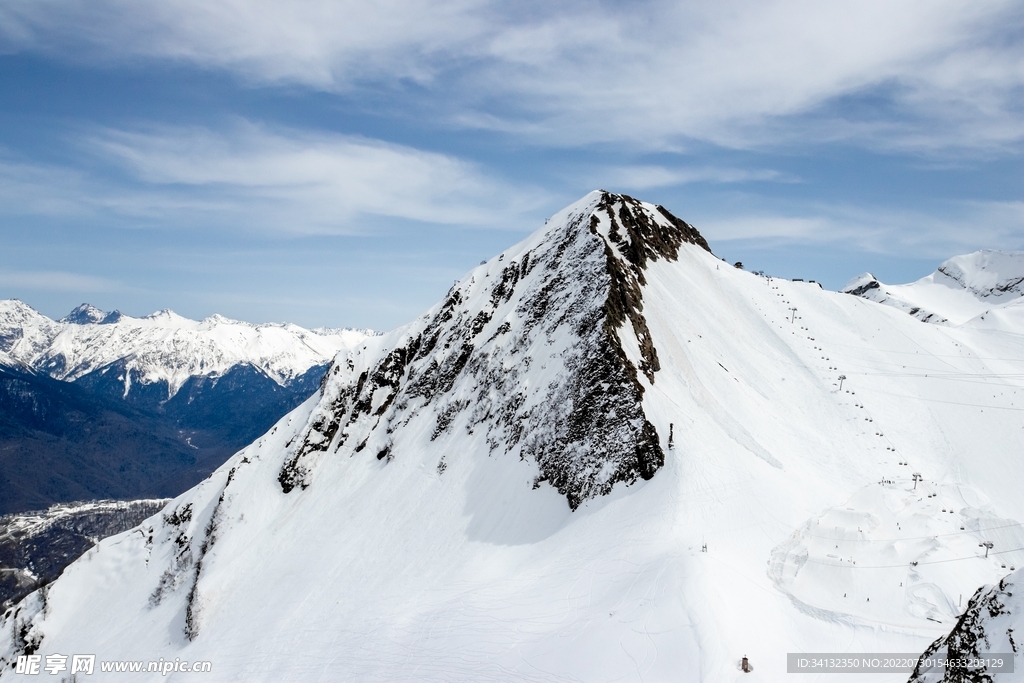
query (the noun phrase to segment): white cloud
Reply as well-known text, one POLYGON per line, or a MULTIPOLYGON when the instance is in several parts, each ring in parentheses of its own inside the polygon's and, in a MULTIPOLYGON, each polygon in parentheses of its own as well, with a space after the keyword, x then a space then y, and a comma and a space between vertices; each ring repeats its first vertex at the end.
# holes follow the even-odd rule
POLYGON ((230 227, 280 233, 359 233, 371 230, 374 219, 399 219, 441 224, 504 228, 548 200, 544 192, 514 185, 495 178, 477 166, 455 157, 358 137, 285 129, 271 129, 243 121, 227 129, 153 127, 143 130, 102 129, 89 134, 82 146, 94 159, 106 162, 116 172, 81 176, 74 170, 0 161, 0 177, 11 181, 0 192, 7 201, 0 213, 46 215, 116 215, 141 225, 230 227))
POLYGON ((9 290, 53 291, 64 292, 97 292, 116 291, 122 286, 118 283, 105 278, 62 271, 36 271, 8 270, 0 269, 0 287, 9 290))
POLYGON ((934 206, 930 212, 867 206, 808 204, 785 214, 770 211, 703 219, 697 226, 711 243, 748 240, 765 244, 776 243, 831 244, 864 252, 903 257, 908 253, 920 258, 930 257, 943 260, 953 255, 985 248, 1009 249, 1024 248, 1024 202, 953 201, 934 206))
POLYGON ((9 50, 27 49, 98 61, 148 57, 194 63, 204 67, 226 69, 262 82, 293 82, 330 89, 381 72, 399 78, 429 79, 432 65, 419 57, 427 54, 437 56, 480 32, 473 11, 482 4, 475 0, 452 0, 436 3, 425 0, 380 0, 370 3, 353 0, 294 0, 284 3, 273 0, 171 0, 154 3, 140 3, 129 0, 13 0, 0 7, 0 35, 9 50))
POLYGON ((445 101, 447 122, 515 132, 546 144, 574 145, 595 142, 627 142, 658 149, 692 138, 742 148, 845 138, 880 148, 926 151, 950 148, 992 151, 1024 139, 1019 103, 1024 83, 1024 51, 1019 34, 1024 9, 1014 0, 922 0, 831 3, 809 0, 686 2, 508 4, 487 0, 382 0, 374 3, 332 0, 177 0, 141 4, 124 0, 13 0, 0 7, 0 38, 9 50, 34 50, 78 60, 129 61, 142 57, 191 63, 203 68, 227 70, 255 83, 294 83, 334 92, 367 85, 391 87, 408 78, 425 87, 434 104, 445 101), (857 109, 836 106, 844 97, 865 99, 857 109))
POLYGON ((593 174, 595 184, 623 190, 643 190, 660 187, 676 186, 701 182, 712 183, 775 182, 797 182, 793 176, 770 169, 756 170, 722 167, 684 167, 674 168, 658 165, 633 165, 607 168, 603 168, 593 174))

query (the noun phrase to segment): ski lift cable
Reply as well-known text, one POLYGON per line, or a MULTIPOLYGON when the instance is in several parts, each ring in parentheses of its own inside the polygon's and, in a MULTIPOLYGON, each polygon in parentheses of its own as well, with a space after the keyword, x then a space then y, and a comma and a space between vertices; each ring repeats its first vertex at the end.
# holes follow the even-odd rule
POLYGON ((911 365, 918 361, 932 359, 940 360, 942 364, 954 367, 964 364, 973 365, 990 362, 997 363, 1007 363, 1019 368, 1024 362, 1023 358, 1006 358, 963 356, 951 356, 944 354, 902 352, 898 350, 874 347, 851 347, 846 345, 829 342, 829 346, 839 346, 852 349, 848 351, 841 351, 844 355, 852 360, 888 364, 911 365), (891 355, 909 355, 910 358, 904 359, 886 360, 891 355))
POLYGON ((871 389, 870 391, 874 393, 879 393, 907 399, 954 405, 992 409, 1013 411, 1018 412, 1024 412, 1024 407, 1019 408, 1017 407, 967 403, 927 398, 920 396, 913 396, 891 392, 884 391, 879 389, 871 389))
MULTIPOLYGON (((974 384, 989 387, 1006 387, 1016 389, 1024 389, 1024 382, 1014 383, 1010 383, 991 381, 986 381, 980 378, 965 378, 945 376, 934 374, 920 374, 876 373, 848 371, 851 375, 864 377, 865 376, 888 377, 894 378, 898 377, 905 378, 924 379, 950 381, 974 384)), ((993 379, 1012 379, 1004 376, 1002 377, 993 377, 993 379)), ((1023 375, 1020 379, 1024 379, 1023 375)))
MULTIPOLYGON (((952 370, 960 370, 954 363, 943 359, 948 358, 965 360, 962 356, 956 355, 932 354, 916 340, 909 337, 900 330, 900 334, 904 337, 914 346, 922 350, 919 351, 899 351, 891 349, 877 349, 878 352, 889 354, 895 354, 910 355, 919 358, 923 357, 927 358, 930 357, 936 359, 943 365, 952 370)), ((853 360, 860 360, 874 363, 889 364, 895 365, 895 363, 883 361, 879 361, 873 358, 865 358, 854 353, 850 354, 853 360)), ((836 346, 864 351, 864 346, 844 344, 837 342, 833 344, 836 346)), ((1013 359, 1019 362, 1021 359, 1013 359)))
POLYGON ((1010 363, 1019 366, 1024 360, 1020 358, 978 356, 972 355, 955 355, 925 352, 913 352, 881 347, 869 347, 845 344, 829 341, 829 345, 851 350, 843 352, 852 359, 875 362, 892 362, 879 360, 879 355, 906 355, 911 357, 906 360, 910 362, 929 358, 940 359, 943 364, 956 365, 955 361, 961 361, 967 363, 989 362, 1010 363))
MULTIPOLYGON (((929 356, 939 358, 957 358, 965 360, 974 360, 993 361, 1022 362, 1022 358, 1004 358, 973 356, 965 356, 961 354, 951 355, 930 353, 929 356)), ((920 352, 891 350, 883 349, 887 353, 921 356, 920 352)), ((845 344, 838 342, 830 342, 830 344, 847 348, 863 350, 864 346, 860 345, 845 344)))
MULTIPOLYGON (((945 370, 934 371, 929 368, 918 367, 922 374, 890 372, 871 367, 871 371, 865 371, 845 370, 844 372, 857 376, 900 377, 939 379, 980 384, 987 386, 1004 386, 1014 388, 1024 388, 1024 383, 997 383, 983 380, 987 378, 996 379, 1019 379, 1024 380, 1024 373, 970 373, 957 370, 956 372, 945 370)), ((782 358, 773 358, 772 361, 777 364, 783 364, 802 369, 808 369, 807 363, 802 362, 795 362, 791 360, 782 358)), ((869 367, 837 360, 832 362, 854 367, 869 367)))
MULTIPOLYGON (((1024 379, 1024 373, 996 373, 992 372, 984 373, 953 372, 943 371, 933 371, 927 368, 913 368, 919 372, 901 372, 887 371, 883 369, 872 368, 871 370, 851 371, 855 374, 866 376, 912 377, 935 379, 983 379, 987 378, 998 379, 1024 379)), ((856 364, 847 364, 857 368, 856 364)))
POLYGON ((985 387, 1003 387, 1013 390, 1024 389, 1024 378, 998 377, 991 376, 987 378, 981 377, 957 377, 926 374, 873 373, 865 372, 858 372, 847 370, 851 375, 862 377, 881 377, 897 379, 926 379, 939 381, 954 382, 973 384, 985 387), (1014 381, 1003 381, 1001 380, 1016 380, 1014 381))
POLYGON ((975 371, 969 368, 942 368, 928 367, 921 365, 908 365, 903 363, 884 361, 866 358, 852 357, 844 360, 848 366, 855 368, 863 368, 877 371, 870 374, 892 374, 902 376, 916 376, 911 372, 892 372, 878 366, 892 366, 901 370, 916 370, 931 377, 980 377, 1019 378, 1024 377, 1024 372, 999 372, 988 369, 984 371, 975 371))
MULTIPOLYGON (((910 566, 927 565, 945 563, 977 559, 986 559, 985 556, 977 555, 973 555, 968 557, 950 558, 942 560, 920 561, 913 563, 905 563, 889 565, 858 565, 851 563, 846 564, 829 562, 807 558, 807 562, 829 566, 859 569, 904 568, 910 566)), ((988 553, 989 557, 997 555, 1020 551, 1024 551, 1023 547, 1001 551, 988 553)))
POLYGON ((810 537, 826 540, 845 542, 878 542, 876 543, 910 540, 915 540, 973 534, 982 534, 997 530, 1024 526, 1023 522, 1016 522, 1010 524, 977 530, 967 530, 938 534, 932 534, 917 536, 906 536, 894 538, 874 539, 846 539, 808 533, 803 535, 810 537))
POLYGON ((989 377, 998 378, 1024 378, 1024 372, 996 372, 992 371, 976 372, 960 369, 955 370, 937 369, 921 366, 910 366, 894 363, 877 363, 870 366, 853 363, 847 363, 848 366, 873 370, 873 372, 865 372, 861 374, 907 376, 950 377, 983 378, 989 377), (918 372, 899 372, 876 367, 880 365, 898 365, 900 370, 906 369, 918 372))

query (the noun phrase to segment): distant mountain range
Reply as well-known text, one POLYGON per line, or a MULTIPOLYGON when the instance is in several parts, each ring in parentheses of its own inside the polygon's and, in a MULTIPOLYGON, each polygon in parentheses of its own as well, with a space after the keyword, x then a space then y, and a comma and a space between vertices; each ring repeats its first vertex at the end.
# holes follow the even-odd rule
MULTIPOLYGON (((1012 251, 980 250, 969 254, 954 257, 942 263, 934 273, 912 283, 901 285, 888 285, 881 282, 870 273, 865 273, 851 280, 842 291, 897 308, 923 321, 943 325, 959 325, 989 313, 996 319, 1024 316, 1024 252, 1012 251)), ((1011 327, 1019 327, 1018 323, 1011 323, 1011 327)))
POLYGON ((92 499, 173 496, 204 478, 230 455, 256 438, 279 418, 315 392, 329 360, 340 350, 351 348, 374 333, 368 330, 337 329, 313 331, 289 324, 254 325, 217 316, 196 322, 166 310, 140 319, 83 304, 57 322, 17 300, 0 300, 0 514, 46 507, 52 503, 92 499))

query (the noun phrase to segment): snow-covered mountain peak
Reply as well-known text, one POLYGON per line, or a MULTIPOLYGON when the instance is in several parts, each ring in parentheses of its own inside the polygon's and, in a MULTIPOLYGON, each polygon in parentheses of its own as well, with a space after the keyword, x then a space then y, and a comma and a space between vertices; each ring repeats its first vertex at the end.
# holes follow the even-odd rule
MULTIPOLYGON (((413 323, 366 350, 358 349, 332 364, 320 401, 278 478, 285 493, 311 484, 324 453, 367 451, 388 460, 423 448, 395 435, 398 424, 406 427, 402 433, 428 434, 430 441, 452 434, 473 434, 489 452, 536 464, 533 486, 547 482, 566 497, 572 509, 593 496, 608 493, 616 483, 649 479, 665 460, 657 429, 645 418, 641 403, 645 383, 652 383, 660 366, 643 314, 641 287, 648 261, 675 260, 683 243, 707 250, 706 243, 696 230, 662 208, 598 190, 560 212, 529 238, 474 270, 449 291, 444 301, 413 323)), ((441 472, 450 464, 444 456, 434 466, 441 472)))
POLYGON ((95 307, 88 303, 83 303, 74 309, 66 316, 60 319, 58 322, 72 324, 83 324, 100 323, 107 317, 107 313, 95 307))
POLYGON ((219 314, 213 314, 203 319, 201 322, 210 326, 221 324, 243 324, 248 325, 250 324, 231 319, 219 314))
POLYGON ((940 274, 949 280, 954 288, 959 287, 970 292, 980 299, 1005 300, 1016 298, 1024 295, 1024 251, 1002 251, 986 249, 972 253, 953 257, 941 264, 934 275, 940 274))
POLYGON ((924 322, 949 325, 961 325, 991 310, 1006 305, 1024 295, 1024 252, 1014 251, 981 250, 973 253, 953 257, 942 263, 935 272, 910 284, 900 285, 886 285, 869 273, 858 276, 845 285, 841 291, 901 309, 924 322))
POLYGON ((51 325, 56 325, 56 323, 18 299, 8 299, 6 300, 0 300, 0 322, 4 327, 11 326, 18 324, 39 325, 45 324, 47 320, 51 325))
POLYGON ((26 360, 39 354, 48 346, 63 326, 53 321, 18 299, 0 300, 0 351, 6 355, 11 362, 27 365, 26 360))
POLYGON ((193 326, 198 324, 198 321, 193 320, 180 315, 170 309, 162 309, 136 320, 142 320, 151 321, 158 326, 170 327, 193 326))

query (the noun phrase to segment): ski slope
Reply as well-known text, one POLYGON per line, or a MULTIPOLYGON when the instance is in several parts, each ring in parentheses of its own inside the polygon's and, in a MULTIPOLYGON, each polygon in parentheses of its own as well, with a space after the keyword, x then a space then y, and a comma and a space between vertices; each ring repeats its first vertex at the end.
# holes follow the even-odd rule
MULTIPOLYGON (((1019 494, 1024 467, 1024 330, 1014 316, 953 327, 926 324, 896 308, 804 283, 769 279, 735 269, 692 242, 647 260, 637 281, 641 313, 614 327, 618 345, 585 334, 588 311, 609 311, 605 296, 642 243, 618 238, 612 214, 671 229, 659 208, 596 191, 561 212, 528 239, 470 272, 438 306, 407 326, 337 356, 324 388, 202 483, 134 530, 105 540, 66 570, 44 595, 33 594, 0 622, 0 655, 9 663, 28 644, 39 653, 95 652, 100 660, 210 660, 217 681, 782 681, 788 652, 918 652, 949 631, 970 594, 1024 563, 1024 499, 1019 494), (564 408, 587 391, 612 390, 616 382, 587 375, 585 358, 619 348, 639 383, 639 418, 619 404, 601 416, 611 440, 649 421, 665 458, 650 478, 634 475, 613 452, 596 469, 586 458, 600 443, 569 460, 566 478, 544 458, 565 445, 564 408), (551 439, 538 455, 506 431, 523 420, 551 439), (411 362, 413 343, 436 332, 434 347, 411 362), (513 372, 514 386, 498 390, 482 379, 513 372), (424 394, 415 387, 432 372, 446 378, 424 394), (658 369, 647 376, 647 339, 656 350, 658 369), (510 410, 504 402, 513 389, 524 395, 510 410), (508 286, 512 263, 525 275, 508 286), (598 278, 606 258, 612 276, 598 278), (988 559, 978 542, 994 543, 988 559), (754 671, 739 671, 745 655, 754 671)), ((801 681, 906 681, 908 674, 804 675, 801 681)), ((19 679, 9 668, 0 681, 19 679)))

